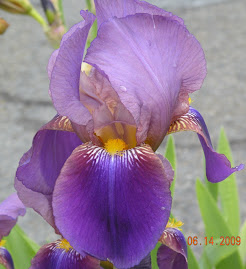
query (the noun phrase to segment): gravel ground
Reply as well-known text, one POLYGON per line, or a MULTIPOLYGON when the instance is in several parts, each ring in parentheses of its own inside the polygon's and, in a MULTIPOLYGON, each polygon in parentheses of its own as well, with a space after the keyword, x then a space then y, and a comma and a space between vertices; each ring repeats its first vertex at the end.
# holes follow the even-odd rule
MULTIPOLYGON (((194 101, 193 106, 198 109, 204 117, 208 126, 212 140, 215 146, 218 139, 220 127, 224 126, 231 144, 235 164, 246 163, 246 125, 242 124, 245 120, 246 109, 245 105, 246 101, 245 87, 246 61, 245 49, 246 45, 246 26, 245 22, 246 6, 245 0, 228 1, 198 0, 178 0, 174 1, 162 0, 153 0, 152 3, 164 8, 183 18, 188 28, 200 42, 205 52, 208 69, 208 74, 201 90, 191 96, 194 101)), ((0 201, 13 192, 13 181, 18 162, 23 153, 29 149, 34 135, 38 128, 54 116, 55 111, 48 95, 48 78, 46 72, 46 66, 52 50, 44 36, 39 25, 29 17, 12 15, 1 11, 0 16, 6 19, 11 25, 5 34, 0 37, 0 120, 1 124, 0 141, 1 146, 0 157, 0 201)), ((178 163, 176 191, 173 206, 174 215, 185 223, 184 230, 187 236, 203 236, 203 227, 195 195, 195 179, 203 176, 203 159, 202 150, 195 134, 187 132, 175 135, 178 163)), ((27 233, 40 244, 44 243, 55 238, 53 230, 44 222, 40 216, 31 210, 28 210, 28 214, 20 220, 20 224, 27 233)), ((69 27, 80 20, 79 11, 83 7, 82 0, 64 1, 65 14, 69 27)), ((237 173, 238 186, 240 195, 241 214, 242 220, 246 220, 246 185, 244 181, 246 177, 246 170, 237 173)), ((164 153, 165 139, 159 151, 164 153)), ((194 250, 199 254, 199 246, 194 250)), ((41 7, 37 5, 37 9, 41 11, 41 7)))

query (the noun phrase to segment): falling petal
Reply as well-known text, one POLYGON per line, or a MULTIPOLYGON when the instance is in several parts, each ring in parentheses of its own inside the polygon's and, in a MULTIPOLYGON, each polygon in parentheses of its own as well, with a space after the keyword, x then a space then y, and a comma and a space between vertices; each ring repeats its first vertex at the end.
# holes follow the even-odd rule
POLYGON ((169 217, 171 205, 170 182, 170 173, 166 174, 166 170, 170 170, 170 163, 164 167, 162 162, 147 145, 117 153, 113 155, 102 148, 87 143, 76 148, 66 162, 58 178, 53 195, 53 206, 56 225, 63 236, 68 239, 77 251, 85 251, 102 260, 111 260, 117 268, 128 268, 139 263, 154 247, 164 229, 169 217))
POLYGON ((231 166, 230 162, 225 155, 215 152, 212 145, 207 127, 203 118, 199 112, 195 108, 190 107, 189 112, 179 118, 170 125, 168 133, 169 134, 181 131, 185 131, 189 130, 197 133, 203 149, 206 161, 206 176, 209 181, 214 183, 219 182, 225 179, 233 173, 242 170, 244 167, 243 163, 233 168, 231 166))

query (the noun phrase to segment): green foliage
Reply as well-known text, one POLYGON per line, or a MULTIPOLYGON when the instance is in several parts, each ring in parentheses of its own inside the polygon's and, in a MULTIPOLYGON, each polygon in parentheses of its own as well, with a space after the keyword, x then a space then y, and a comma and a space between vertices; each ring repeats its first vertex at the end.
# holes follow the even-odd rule
POLYGON ((151 261, 152 269, 159 269, 157 262, 157 252, 159 248, 161 245, 162 244, 158 242, 155 247, 151 252, 151 261))
MULTIPOLYGON (((239 200, 237 187, 235 174, 230 175, 227 179, 223 181, 218 184, 219 195, 222 209, 223 215, 231 231, 233 236, 238 236, 239 232, 240 224, 240 219, 239 200)), ((230 146, 225 133, 224 129, 221 129, 219 141, 218 146, 218 152, 223 154, 227 156, 227 157, 233 166, 233 162, 231 154, 230 146)))
POLYGON ((174 193, 176 178, 176 171, 177 167, 176 162, 176 157, 175 144, 174 139, 172 135, 171 134, 168 138, 168 140, 166 146, 165 154, 165 158, 168 159, 174 171, 174 178, 172 183, 171 188, 172 197, 174 197, 174 193))
POLYGON ((194 269, 199 269, 199 265, 193 252, 190 246, 188 245, 187 244, 188 256, 188 267, 194 269))
POLYGON ((240 232, 241 243, 239 247, 239 251, 242 261, 246 262, 245 261, 246 255, 246 221, 245 221, 240 232))
POLYGON ((31 260, 35 255, 39 248, 39 246, 29 238, 27 236, 23 231, 17 224, 12 230, 8 236, 3 239, 6 240, 6 248, 10 253, 13 259, 15 267, 15 269, 25 269, 30 267, 30 264, 31 260))

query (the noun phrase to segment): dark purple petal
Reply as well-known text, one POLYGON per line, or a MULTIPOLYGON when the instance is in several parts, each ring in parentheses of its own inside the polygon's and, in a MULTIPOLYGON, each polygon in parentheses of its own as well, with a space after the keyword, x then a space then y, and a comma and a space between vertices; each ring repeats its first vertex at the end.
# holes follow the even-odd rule
POLYGON ((171 204, 170 181, 162 162, 147 145, 123 151, 121 155, 109 155, 105 149, 87 143, 75 149, 64 165, 56 183, 53 196, 53 206, 56 225, 61 233, 73 246, 79 252, 84 251, 102 260, 110 259, 117 268, 128 268, 137 264, 153 249, 164 229, 169 217, 171 204))
POLYGON ((7 249, 3 248, 5 247, 0 247, 0 264, 2 264, 7 269, 14 269, 14 266, 12 258, 10 254, 7 249))
POLYGON ((18 167, 16 174, 17 179, 22 182, 25 186, 33 191, 48 195, 52 194, 54 187, 55 182, 58 176, 63 165, 72 152, 77 146, 81 144, 81 140, 80 140, 75 133, 68 132, 64 131, 50 130, 45 129, 37 132, 34 138, 32 147, 29 151, 30 153, 28 154, 29 158, 26 158, 26 161, 18 167))
POLYGON ((85 20, 73 26, 63 37, 60 48, 57 54, 52 54, 48 70, 52 69, 50 83, 50 91, 54 105, 59 115, 66 116, 71 120, 77 124, 86 125, 91 118, 89 111, 83 106, 79 99, 79 84, 83 54, 89 30, 94 21, 95 17, 93 14, 83 11, 81 14, 85 20))
POLYGON ((183 255, 179 253, 178 253, 164 245, 163 245, 158 249, 157 256, 157 261, 159 268, 160 269, 188 269, 188 266, 187 261, 183 255))
POLYGON ((233 168, 231 166, 230 162, 225 155, 215 152, 212 145, 207 127, 203 118, 199 112, 195 108, 190 107, 189 112, 179 118, 173 122, 169 128, 168 134, 177 132, 181 131, 185 131, 189 130, 197 133, 203 149, 206 161, 206 173, 207 179, 211 182, 216 183, 221 181, 225 179, 233 173, 242 170, 244 167, 243 163, 233 168))
POLYGON ((160 15, 171 18, 178 21, 182 24, 183 24, 183 20, 179 17, 175 16, 171 13, 164 10, 148 3, 144 1, 134 0, 95 0, 96 13, 98 22, 98 26, 99 26, 104 22, 113 17, 122 18, 120 17, 125 17, 128 15, 133 15, 137 13, 147 13, 153 15, 160 15))
POLYGON ((149 253, 139 264, 131 268, 132 269, 149 269, 153 268, 151 266, 151 256, 149 253))
POLYGON ((26 212, 25 206, 23 204, 18 197, 17 193, 14 193, 7 198, 7 199, 0 203, 0 242, 3 236, 7 236, 15 225, 17 221, 18 216, 24 216, 26 212))
POLYGON ((43 246, 42 246, 36 255, 32 260, 30 269, 45 269, 43 268, 50 269, 70 269, 68 268, 75 269, 100 269, 100 261, 83 253, 79 253, 74 250, 71 246, 64 248, 62 246, 62 240, 58 240, 54 242, 43 246))
POLYGON ((179 230, 175 228, 166 228, 163 233, 160 239, 159 240, 160 242, 168 247, 174 251, 181 254, 185 259, 187 262, 187 249, 186 240, 182 232, 179 230))
POLYGON ((201 86, 206 74, 206 64, 203 51, 198 41, 189 33, 185 27, 176 21, 166 17, 146 14, 136 14, 119 19, 114 18, 102 24, 98 32, 98 36, 92 43, 84 60, 95 67, 108 77, 113 87, 118 94, 122 103, 133 116, 137 126, 137 141, 139 145, 145 140, 155 151, 162 141, 169 127, 174 112, 177 108, 177 102, 180 98, 180 91, 182 94, 198 90, 201 86))

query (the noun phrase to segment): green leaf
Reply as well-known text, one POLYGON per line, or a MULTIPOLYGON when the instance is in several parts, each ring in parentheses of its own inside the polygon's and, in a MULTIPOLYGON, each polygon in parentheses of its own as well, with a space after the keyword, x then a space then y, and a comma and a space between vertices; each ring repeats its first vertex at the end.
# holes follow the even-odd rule
POLYGON ((234 252, 230 255, 221 261, 216 267, 216 269, 230 269, 232 268, 243 269, 243 265, 240 258, 238 250, 237 252, 234 252))
MULTIPOLYGON (((219 243, 223 240, 219 238, 223 237, 226 238, 227 236, 231 237, 231 232, 218 207, 215 201, 210 193, 207 189, 201 182, 200 180, 196 180, 196 187, 197 199, 199 204, 200 210, 205 227, 206 235, 209 241, 212 236, 215 243, 212 245, 205 246, 205 249, 207 257, 212 266, 217 265, 223 259, 227 257, 233 253, 238 251, 238 246, 226 245, 223 246, 219 243)), ((239 258, 239 254, 235 257, 237 258, 236 262, 240 265, 241 261, 239 258)))
POLYGON ((188 256, 188 268, 191 269, 199 269, 199 265, 193 252, 190 246, 188 245, 187 244, 188 256))
MULTIPOLYGON (((225 180, 219 183, 218 184, 219 190, 219 194, 221 202, 222 211, 229 228, 234 236, 238 236, 240 227, 240 219, 239 200, 235 174, 233 174, 230 176, 225 180)), ((231 152, 229 143, 226 136, 224 129, 222 127, 220 134, 218 148, 218 152, 223 154, 226 155, 229 160, 232 164, 233 165, 231 152)))
POLYGON ((203 250, 203 252, 199 262, 200 269, 212 269, 212 267, 209 262, 206 252, 203 250))
POLYGON ((34 242, 29 238, 27 236, 18 225, 15 225, 15 226, 7 237, 3 239, 7 241, 5 246, 6 248, 10 253, 13 259, 15 267, 15 269, 25 269, 30 267, 30 263, 32 258, 33 258, 40 247, 34 242))
POLYGON ((246 255, 246 221, 245 221, 241 229, 240 233, 241 243, 239 247, 239 251, 242 261, 245 261, 246 255))
POLYGON ((158 242, 155 247, 151 252, 151 261, 152 269, 159 269, 157 262, 157 252, 159 248, 161 245, 162 244, 158 242))
POLYGON ((172 135, 171 134, 168 138, 167 145, 166 143, 165 157, 170 163, 174 171, 174 178, 170 188, 171 190, 172 197, 174 197, 175 184, 176 178, 176 157, 175 144, 174 139, 172 135))

